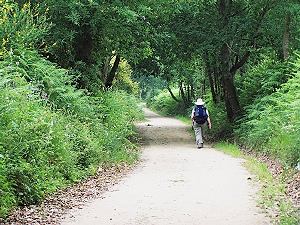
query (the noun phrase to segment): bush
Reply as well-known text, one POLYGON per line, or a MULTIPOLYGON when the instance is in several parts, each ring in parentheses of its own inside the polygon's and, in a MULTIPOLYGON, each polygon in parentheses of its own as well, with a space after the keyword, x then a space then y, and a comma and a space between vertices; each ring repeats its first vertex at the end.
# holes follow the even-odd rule
POLYGON ((1 108, 0 119, 0 158, 1 162, 0 183, 1 188, 0 199, 1 216, 5 215, 14 205, 25 205, 38 202, 47 194, 78 180, 90 174, 102 163, 108 163, 124 161, 131 162, 136 159, 135 146, 129 142, 128 138, 134 135, 132 123, 134 119, 139 117, 141 113, 137 107, 135 99, 123 93, 116 92, 102 93, 94 99, 91 97, 90 108, 94 108, 94 112, 101 112, 102 119, 90 117, 85 119, 62 111, 54 111, 48 106, 46 101, 41 99, 32 90, 23 77, 3 78, 0 93, 1 108), (98 104, 92 106, 92 102, 98 104))
POLYGON ((281 62, 277 60, 275 56, 269 55, 263 55, 261 60, 259 64, 254 66, 250 67, 246 74, 242 76, 237 76, 236 85, 238 89, 241 105, 246 106, 251 105, 255 100, 269 95, 275 92, 280 88, 283 83, 287 82, 292 75, 292 71, 295 69, 293 65, 288 62, 281 62))
POLYGON ((224 103, 213 103, 211 97, 207 97, 205 101, 206 101, 206 105, 208 110, 209 110, 210 118, 212 125, 212 129, 207 131, 207 135, 208 134, 210 139, 214 141, 227 140, 233 138, 233 129, 232 125, 228 120, 226 112, 224 103))
MULTIPOLYGON (((149 106, 155 110, 160 112, 165 115, 169 115, 173 116, 178 115, 186 115, 190 114, 191 111, 188 110, 182 101, 178 102, 173 99, 167 90, 162 90, 158 95, 153 97, 148 103, 149 106)), ((173 93, 176 95, 178 99, 178 91, 173 93)))
POLYGON ((300 122, 299 124, 300 118, 300 84, 300 58, 295 64, 299 71, 292 75, 288 82, 281 86, 281 88, 276 92, 259 100, 256 100, 253 104, 246 108, 247 112, 246 116, 240 121, 240 125, 235 132, 241 142, 246 145, 274 156, 287 166, 295 166, 300 160, 300 122))
POLYGON ((130 66, 127 61, 123 60, 121 62, 120 61, 119 70, 113 84, 114 89, 120 90, 124 90, 125 91, 129 94, 134 94, 132 95, 138 96, 139 92, 139 84, 132 79, 132 70, 130 66))
POLYGON ((78 90, 72 85, 76 78, 70 71, 59 68, 54 64, 41 57, 35 49, 35 44, 39 42, 47 26, 32 15, 29 5, 25 5, 20 11, 18 5, 4 0, 4 4, 0 6, 3 13, 0 19, 0 38, 5 41, 0 47, 0 167, 0 217, 5 217, 11 209, 19 205, 26 205, 38 202, 50 193, 94 173, 99 166, 104 163, 116 163, 122 161, 131 162, 137 158, 134 145, 129 140, 134 133, 132 123, 136 119, 140 117, 141 113, 134 98, 127 94, 119 91, 101 92, 96 96, 92 96, 84 90, 78 90))

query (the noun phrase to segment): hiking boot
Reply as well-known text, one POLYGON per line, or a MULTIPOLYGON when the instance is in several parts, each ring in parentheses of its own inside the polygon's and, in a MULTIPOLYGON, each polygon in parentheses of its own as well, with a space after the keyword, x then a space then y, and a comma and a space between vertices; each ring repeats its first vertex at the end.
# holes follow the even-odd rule
POLYGON ((197 149, 203 148, 203 143, 202 143, 196 147, 199 148, 197 149))

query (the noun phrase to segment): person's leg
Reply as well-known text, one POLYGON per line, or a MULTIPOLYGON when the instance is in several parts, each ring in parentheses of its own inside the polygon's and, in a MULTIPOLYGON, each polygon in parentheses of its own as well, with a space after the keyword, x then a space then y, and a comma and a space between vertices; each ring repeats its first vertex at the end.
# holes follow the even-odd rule
POLYGON ((201 125, 201 130, 202 142, 202 146, 203 148, 203 144, 205 140, 204 138, 205 130, 205 126, 208 124, 206 123, 205 123, 201 125))
POLYGON ((196 144, 198 148, 204 147, 203 146, 202 131, 202 127, 199 125, 195 125, 197 126, 194 126, 195 135, 196 139, 196 144))

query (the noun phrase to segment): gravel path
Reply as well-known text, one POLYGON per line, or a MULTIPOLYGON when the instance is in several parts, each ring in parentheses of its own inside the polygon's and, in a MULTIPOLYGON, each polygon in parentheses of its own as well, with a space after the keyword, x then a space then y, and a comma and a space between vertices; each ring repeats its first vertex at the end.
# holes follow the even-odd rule
POLYGON ((99 225, 256 225, 271 224, 268 218, 260 212, 256 205, 255 195, 258 187, 253 183, 253 179, 247 179, 252 176, 243 168, 241 159, 232 158, 207 146, 203 149, 196 149, 193 139, 186 130, 187 126, 175 119, 162 117, 146 109, 146 116, 148 121, 137 125, 144 139, 144 147, 142 155, 142 163, 134 169, 132 173, 123 179, 100 198, 89 202, 81 209, 72 210, 62 224, 99 225))

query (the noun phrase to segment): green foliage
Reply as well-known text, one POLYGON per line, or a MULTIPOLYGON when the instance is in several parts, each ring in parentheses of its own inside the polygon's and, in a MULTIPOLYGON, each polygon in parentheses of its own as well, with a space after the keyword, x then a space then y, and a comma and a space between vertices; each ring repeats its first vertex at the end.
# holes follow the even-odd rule
POLYGON ((166 85, 166 82, 159 77, 149 76, 141 76, 137 78, 136 79, 140 88, 140 98, 146 101, 147 102, 151 101, 151 100, 154 96, 158 95, 161 90, 163 90, 166 85))
POLYGON ((225 153, 230 155, 234 157, 238 157, 239 158, 243 156, 242 152, 240 150, 236 145, 225 142, 220 142, 216 144, 215 143, 214 147, 224 152, 225 153))
POLYGON ((46 39, 49 46, 49 52, 47 52, 51 60, 57 63, 64 68, 71 68, 79 72, 78 86, 93 91, 93 93, 97 92, 96 88, 101 87, 107 75, 103 70, 103 64, 113 55, 117 54, 131 62, 136 62, 152 54, 149 41, 143 37, 149 33, 149 29, 145 27, 147 24, 143 16, 145 9, 141 1, 139 5, 132 1, 94 1, 76 0, 72 1, 54 0, 45 0, 40 3, 42 12, 47 12, 50 21, 54 24, 48 34, 46 39))
POLYGON ((49 26, 46 22, 46 16, 39 13, 37 8, 31 8, 29 3, 24 4, 21 8, 14 1, 6 0, 1 0, 0 3, 0 38, 1 42, 0 51, 0 58, 5 54, 12 53, 17 48, 22 48, 20 49, 37 47, 40 42, 42 37, 44 37, 48 30, 49 26))
POLYGON ((209 134, 210 139, 214 141, 227 139, 232 138, 232 124, 228 121, 224 105, 223 103, 214 103, 211 99, 211 97, 207 97, 205 101, 208 109, 209 110, 210 118, 212 125, 212 129, 207 131, 208 136, 209 134))
POLYGON ((133 151, 135 147, 129 140, 135 133, 133 125, 134 120, 143 118, 143 113, 141 109, 137 106, 136 99, 125 92, 117 91, 119 92, 111 92, 105 93, 105 96, 102 109, 105 114, 104 121, 105 126, 108 128, 109 132, 105 138, 105 145, 109 150, 110 161, 122 161, 126 160, 132 162, 136 159, 137 155, 135 151, 133 151))
MULTIPOLYGON (((172 98, 167 90, 161 91, 158 95, 151 99, 149 106, 155 110, 160 112, 165 115, 173 115, 171 116, 180 115, 186 115, 188 114, 187 109, 185 109, 183 102, 178 102, 176 101, 172 98)), ((176 93, 174 94, 178 96, 178 92, 176 93)))
POLYGON ((87 113, 86 118, 66 114, 60 111, 54 112, 47 104, 31 91, 31 87, 22 77, 15 77, 11 79, 5 79, 1 86, 0 99, 2 103, 0 117, 0 146, 1 166, 4 167, 0 175, 0 185, 3 191, 0 195, 1 216, 5 215, 11 207, 17 204, 22 205, 35 203, 41 199, 47 194, 56 190, 91 173, 100 163, 126 161, 132 162, 136 159, 135 146, 129 142, 128 138, 134 135, 132 124, 133 119, 138 117, 141 113, 137 108, 135 100, 125 93, 113 92, 106 94, 102 94, 93 101, 96 105, 90 104, 90 108, 99 108, 100 115, 106 115, 103 119, 91 118, 87 113))
POLYGON ((139 84, 132 79, 132 70, 130 66, 127 61, 122 61, 119 66, 119 70, 115 79, 114 82, 113 86, 115 89, 122 90, 126 91, 128 94, 132 94, 136 96, 138 96, 139 92, 139 84))
POLYGON ((38 27, 37 16, 33 16, 28 4, 19 10, 17 5, 5 0, 4 8, 0 22, 1 37, 4 41, 1 46, 0 75, 0 211, 0 217, 4 217, 16 206, 37 203, 48 194, 79 180, 93 173, 100 164, 115 163, 122 161, 133 162, 137 157, 136 146, 128 140, 135 134, 132 124, 134 120, 141 117, 141 112, 137 105, 136 99, 124 92, 115 91, 107 92, 100 92, 95 96, 91 96, 84 90, 78 90, 73 85, 77 77, 71 71, 63 69, 41 57, 35 47, 47 27, 38 27), (29 39, 18 37, 20 32, 29 39))
POLYGON ((247 115, 240 122, 240 127, 236 130, 236 134, 244 144, 272 155, 277 158, 279 158, 282 162, 288 166, 293 166, 300 161, 300 148, 299 150, 300 136, 300 113, 300 104, 299 100, 300 94, 299 88, 300 78, 299 67, 300 69, 300 62, 298 59, 295 64, 298 70, 288 82, 283 85, 278 91, 270 95, 257 100, 247 108, 247 115))
POLYGON ((258 65, 253 66, 248 69, 246 73, 241 75, 237 77, 236 84, 238 88, 241 103, 245 106, 252 105, 253 101, 269 95, 277 91, 283 83, 287 82, 287 80, 293 75, 291 75, 294 69, 292 64, 289 62, 279 62, 274 56, 270 56, 266 53, 262 55, 258 65))

